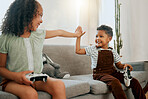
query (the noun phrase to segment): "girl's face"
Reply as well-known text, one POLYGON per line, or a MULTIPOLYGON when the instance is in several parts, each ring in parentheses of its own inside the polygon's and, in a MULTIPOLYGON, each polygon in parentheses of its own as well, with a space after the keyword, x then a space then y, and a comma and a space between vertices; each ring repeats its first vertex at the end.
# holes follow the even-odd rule
POLYGON ((104 49, 108 49, 108 43, 111 41, 112 37, 106 34, 104 30, 98 30, 98 32, 96 36, 95 43, 96 41, 96 47, 100 47, 104 49))
POLYGON ((36 31, 36 30, 41 23, 43 22, 42 18, 43 14, 43 10, 41 6, 42 5, 38 5, 38 9, 36 17, 35 15, 34 17, 31 24, 31 31, 36 31))

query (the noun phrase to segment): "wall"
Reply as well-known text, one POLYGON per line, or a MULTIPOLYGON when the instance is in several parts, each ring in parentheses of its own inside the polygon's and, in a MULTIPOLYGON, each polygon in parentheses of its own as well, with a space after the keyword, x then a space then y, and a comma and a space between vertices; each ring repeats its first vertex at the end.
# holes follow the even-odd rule
MULTIPOLYGON (((98 25, 105 24, 112 25, 113 27, 114 17, 114 5, 113 0, 112 1, 104 0, 37 0, 41 3, 44 10, 43 23, 40 27, 41 28, 52 30, 55 29, 63 29, 72 32, 74 32, 77 26, 81 24, 82 28, 86 31, 86 34, 82 37, 82 41, 81 44, 84 45, 94 44, 94 40, 96 32, 96 28, 98 25), (104 1, 101 6, 106 6, 107 10, 101 9, 99 8, 101 8, 100 3, 102 1, 104 1), (99 14, 100 11, 100 16, 99 14)), ((123 42, 123 47, 121 50, 122 60, 125 61, 133 61, 148 60, 148 45, 147 47, 148 38, 147 40, 148 34, 147 30, 148 22, 148 11, 147 13, 148 5, 148 0, 119 0, 120 3, 121 1, 121 30, 123 42)), ((65 38, 57 37, 47 40, 45 40, 45 44, 67 45, 75 45, 75 38, 65 38)), ((0 18, 1 19, 3 18, 7 8, 13 0, 6 0, 4 1, 0 0, 0 9, 1 7, 0 14, 0 18)), ((0 20, 0 26, 1 24, 1 20, 0 20)))
MULTIPOLYGON (((38 0, 41 4, 43 8, 43 22, 39 28, 42 28, 50 30, 59 29, 63 29, 70 32, 75 32, 75 30, 77 26, 77 20, 76 22, 77 18, 76 16, 77 12, 76 14, 75 4, 73 4, 74 0, 47 0, 49 1, 45 0, 38 0)), ((65 45, 69 44, 71 45, 76 40, 72 38, 68 38, 56 37, 57 38, 53 38, 51 39, 45 40, 45 44, 53 44, 60 45, 58 44, 62 45, 61 44, 65 45)))
POLYGON ((109 46, 114 48, 114 41, 116 37, 115 31, 114 27, 115 29, 115 16, 114 18, 115 14, 115 9, 114 0, 100 0, 100 4, 99 15, 99 26, 103 24, 107 25, 111 27, 112 27, 113 31, 114 35, 113 33, 113 38, 109 44, 109 46))
MULTIPOLYGON (((3 19, 6 12, 9 6, 14 0, 0 0, 0 27, 2 24, 2 19, 3 19)), ((1 30, 0 33, 1 35, 1 30)))
POLYGON ((121 4, 121 31, 124 45, 123 46, 122 51, 121 49, 122 54, 123 58, 122 56, 123 61, 143 61, 143 60, 147 61, 148 59, 148 45, 147 47, 148 38, 147 40, 148 34, 147 28, 148 24, 148 11, 147 13, 148 5, 148 0, 140 0, 142 1, 136 0, 120 0, 121 4))
MULTIPOLYGON (((51 0, 37 0, 41 3, 44 10, 44 12, 43 21, 44 21, 40 27, 41 28, 50 29, 48 30, 57 29, 62 29, 74 33, 76 28, 78 25, 82 26, 83 30, 87 32, 86 33, 82 38, 81 43, 81 45, 85 45, 94 44, 94 40, 96 33, 96 28, 98 25, 98 8, 99 0, 53 0, 55 1, 51 0)), ((64 45, 75 45, 76 38, 65 38, 57 37, 51 39, 45 40, 45 44, 64 45)))

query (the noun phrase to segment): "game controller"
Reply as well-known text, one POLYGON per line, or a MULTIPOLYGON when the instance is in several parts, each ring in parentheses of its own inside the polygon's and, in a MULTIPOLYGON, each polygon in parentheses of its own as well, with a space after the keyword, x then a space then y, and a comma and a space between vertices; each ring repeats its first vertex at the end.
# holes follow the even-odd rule
POLYGON ((33 82, 38 81, 42 81, 46 82, 47 80, 48 75, 47 74, 37 73, 30 73, 26 75, 26 78, 29 80, 33 82))
POLYGON ((127 66, 124 70, 124 78, 125 86, 128 87, 130 86, 130 82, 132 79, 132 77, 130 73, 129 66, 127 66))

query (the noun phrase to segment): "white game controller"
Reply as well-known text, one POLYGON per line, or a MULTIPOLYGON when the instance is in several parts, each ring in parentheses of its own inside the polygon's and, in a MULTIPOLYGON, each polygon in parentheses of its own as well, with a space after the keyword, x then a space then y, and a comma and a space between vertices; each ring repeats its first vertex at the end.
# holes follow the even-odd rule
POLYGON ((130 73, 129 66, 127 66, 124 70, 124 78, 125 86, 128 87, 130 86, 130 82, 132 79, 132 77, 130 73))
POLYGON ((47 80, 48 75, 46 74, 38 73, 40 74, 36 73, 38 74, 34 73, 30 73, 26 75, 26 78, 31 81, 33 82, 38 81, 42 81, 46 82, 47 80))

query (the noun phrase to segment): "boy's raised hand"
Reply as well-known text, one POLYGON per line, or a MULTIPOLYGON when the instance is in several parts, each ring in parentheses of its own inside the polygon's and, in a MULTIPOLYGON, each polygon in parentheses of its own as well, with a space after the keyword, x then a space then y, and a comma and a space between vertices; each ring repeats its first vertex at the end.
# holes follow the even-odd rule
POLYGON ((76 30, 75 31, 76 35, 77 33, 77 37, 80 37, 86 33, 82 31, 82 27, 80 26, 78 26, 76 30))

